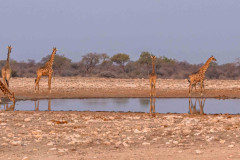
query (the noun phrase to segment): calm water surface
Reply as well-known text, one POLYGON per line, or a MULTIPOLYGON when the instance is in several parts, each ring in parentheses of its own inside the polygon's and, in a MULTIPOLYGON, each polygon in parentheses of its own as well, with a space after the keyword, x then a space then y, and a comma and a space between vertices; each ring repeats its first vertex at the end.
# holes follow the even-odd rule
POLYGON ((201 113, 210 114, 228 113, 231 114, 240 114, 240 99, 229 99, 225 100, 211 99, 200 99, 191 98, 193 99, 183 98, 158 98, 154 99, 146 98, 106 98, 102 99, 100 98, 98 99, 58 99, 40 100, 34 101, 30 100, 22 101, 17 101, 15 108, 10 106, 11 104, 6 105, 2 104, 0 110, 28 110, 45 111, 49 110, 54 111, 104 111, 127 112, 145 112, 168 113, 182 113, 203 114, 201 113))

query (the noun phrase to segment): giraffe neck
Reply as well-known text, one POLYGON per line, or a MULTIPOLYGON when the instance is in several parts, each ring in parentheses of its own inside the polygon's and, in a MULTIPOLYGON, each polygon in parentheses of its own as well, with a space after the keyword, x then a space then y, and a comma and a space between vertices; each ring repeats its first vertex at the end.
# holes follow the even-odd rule
POLYGON ((156 62, 152 61, 152 74, 155 74, 155 63, 156 62))
POLYGON ((6 65, 9 65, 10 57, 11 50, 9 49, 8 48, 8 53, 7 58, 6 65))
POLYGON ((47 64, 47 67, 52 67, 53 64, 56 51, 57 50, 54 50, 51 55, 50 58, 46 64, 47 64))
POLYGON ((205 73, 208 68, 210 64, 210 63, 212 60, 213 59, 209 58, 204 65, 200 68, 200 72, 201 74, 205 74, 205 73))

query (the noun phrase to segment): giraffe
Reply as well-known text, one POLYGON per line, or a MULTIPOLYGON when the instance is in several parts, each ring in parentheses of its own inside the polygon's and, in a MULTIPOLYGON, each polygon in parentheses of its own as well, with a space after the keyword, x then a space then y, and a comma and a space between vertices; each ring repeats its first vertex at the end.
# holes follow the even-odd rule
POLYGON ((196 73, 189 75, 189 80, 188 80, 190 84, 189 85, 189 97, 191 94, 192 86, 195 85, 196 85, 196 83, 200 82, 201 94, 202 97, 202 88, 204 88, 204 84, 203 84, 205 76, 205 72, 206 72, 209 66, 211 61, 216 61, 216 60, 212 55, 201 68, 196 73))
POLYGON ((12 101, 15 106, 15 98, 14 93, 9 90, 8 87, 7 88, 1 80, 0 81, 0 89, 4 94, 5 95, 12 101))
POLYGON ((156 56, 151 56, 152 62, 152 72, 149 76, 150 83, 150 87, 151 91, 150 92, 150 97, 155 96, 156 96, 156 82, 157 76, 155 72, 155 64, 156 56))
POLYGON ((53 71, 52 65, 53 66, 54 59, 57 49, 58 48, 54 47, 51 55, 49 60, 47 61, 43 67, 38 68, 37 73, 37 78, 35 80, 35 94, 36 92, 37 87, 38 89, 38 93, 39 91, 39 83, 41 76, 48 76, 48 89, 50 94, 51 92, 51 82, 53 71))
POLYGON ((6 47, 8 48, 8 53, 6 63, 4 67, 3 67, 1 71, 2 73, 3 83, 9 87, 9 83, 11 76, 11 70, 12 72, 10 65, 10 55, 12 48, 11 46, 6 47))

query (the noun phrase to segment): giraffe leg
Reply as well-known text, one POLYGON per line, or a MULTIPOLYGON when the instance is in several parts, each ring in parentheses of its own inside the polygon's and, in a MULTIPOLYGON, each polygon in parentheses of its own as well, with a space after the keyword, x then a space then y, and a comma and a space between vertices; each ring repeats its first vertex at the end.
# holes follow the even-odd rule
POLYGON ((150 79, 150 98, 152 95, 152 81, 150 79))
POLYGON ((156 80, 154 80, 154 87, 153 85, 154 91, 154 95, 156 98, 156 80))
POLYGON ((51 93, 51 84, 52 74, 49 74, 48 79, 48 85, 49 93, 51 93))
POLYGON ((191 91, 192 85, 190 81, 189 88, 189 96, 191 96, 191 91))
POLYGON ((9 88, 9 83, 11 76, 11 75, 12 74, 8 73, 6 75, 6 83, 9 88))
POLYGON ((38 87, 38 93, 39 91, 39 84, 41 76, 40 74, 38 77, 37 75, 37 78, 35 80, 35 94, 37 89, 38 87))
POLYGON ((5 75, 2 75, 4 85, 6 85, 6 82, 5 75))
POLYGON ((201 97, 203 95, 202 92, 203 85, 203 81, 199 82, 201 83, 201 87, 200 85, 201 91, 201 97))
POLYGON ((150 97, 152 97, 153 90, 153 86, 151 82, 150 87, 150 97))

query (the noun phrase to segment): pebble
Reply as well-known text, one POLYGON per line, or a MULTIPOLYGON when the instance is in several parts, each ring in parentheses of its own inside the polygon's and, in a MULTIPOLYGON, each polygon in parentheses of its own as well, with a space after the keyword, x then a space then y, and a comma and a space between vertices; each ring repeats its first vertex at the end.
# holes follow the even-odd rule
POLYGON ((196 150, 196 154, 201 154, 203 152, 200 150, 196 150))
POLYGON ((226 141, 221 139, 219 142, 222 144, 226 143, 224 142, 226 141))
POLYGON ((22 160, 31 160, 29 158, 25 156, 25 158, 24 156, 22 160))
POLYGON ((134 133, 138 134, 142 132, 137 129, 136 130, 135 128, 134 133))
POLYGON ((151 144, 147 142, 143 142, 142 145, 149 145, 151 144))
POLYGON ((229 148, 233 148, 235 146, 233 145, 228 145, 229 148))
POLYGON ((48 146, 51 146, 55 144, 52 142, 47 143, 48 146))
POLYGON ((24 121, 27 122, 31 121, 31 119, 29 118, 25 118, 24 121))
POLYGON ((123 142, 124 147, 130 147, 128 146, 130 145, 125 142, 123 142))
POLYGON ((49 151, 53 151, 57 150, 57 148, 50 148, 49 151))

